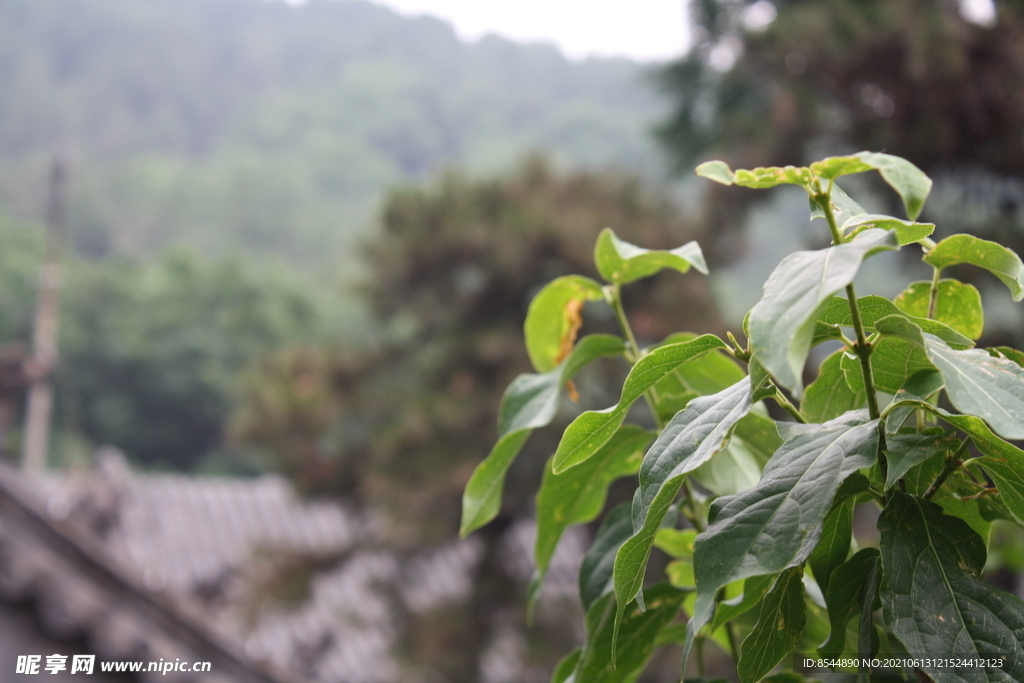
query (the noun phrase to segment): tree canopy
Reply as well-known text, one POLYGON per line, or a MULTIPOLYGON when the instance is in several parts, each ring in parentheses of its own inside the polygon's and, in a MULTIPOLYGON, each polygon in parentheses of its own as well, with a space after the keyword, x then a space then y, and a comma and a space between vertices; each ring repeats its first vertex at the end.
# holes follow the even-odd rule
POLYGON ((691 4, 695 47, 690 53, 661 72, 663 91, 675 100, 672 116, 659 129, 679 169, 687 170, 704 156, 719 156, 746 166, 800 164, 821 148, 832 151, 881 150, 911 158, 925 170, 978 166, 1006 174, 1024 175, 1024 146, 1020 138, 1024 118, 1024 5, 1008 0, 994 2, 998 13, 989 26, 968 21, 955 0, 778 0, 696 0, 691 4))

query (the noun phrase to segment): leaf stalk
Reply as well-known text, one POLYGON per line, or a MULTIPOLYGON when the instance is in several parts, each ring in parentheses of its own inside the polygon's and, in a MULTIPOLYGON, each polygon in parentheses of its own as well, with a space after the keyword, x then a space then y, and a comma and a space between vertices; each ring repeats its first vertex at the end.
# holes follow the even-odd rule
MULTIPOLYGON (((621 330, 626 338, 628 354, 626 358, 635 364, 642 357, 642 353, 624 310, 621 297, 621 287, 618 282, 605 289, 607 301, 613 310, 621 330)), ((655 422, 659 430, 664 427, 660 418, 657 408, 660 398, 655 388, 651 387, 644 393, 644 397, 652 413, 655 422)))
POLYGON ((957 450, 952 454, 946 458, 945 465, 936 478, 924 494, 923 498, 929 500, 933 497, 951 474, 959 467, 963 464, 962 456, 970 443, 970 439, 965 439, 957 450))
POLYGON ((929 292, 928 319, 934 319, 936 314, 938 293, 940 280, 941 268, 935 267, 932 281, 929 292))
POLYGON ((774 389, 774 393, 771 397, 778 405, 784 409, 798 422, 804 424, 809 422, 806 416, 798 409, 792 403, 782 392, 778 387, 772 384, 772 388, 774 389))

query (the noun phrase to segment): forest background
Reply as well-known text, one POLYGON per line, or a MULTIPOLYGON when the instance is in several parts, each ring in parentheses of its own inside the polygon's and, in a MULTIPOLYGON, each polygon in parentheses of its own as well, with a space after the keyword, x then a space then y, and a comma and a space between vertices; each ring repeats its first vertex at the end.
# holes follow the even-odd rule
MULTIPOLYGON (((693 50, 670 65, 641 65, 622 59, 567 60, 553 46, 516 44, 493 36, 464 44, 443 21, 403 17, 370 2, 314 0, 298 7, 253 0, 0 0, 0 360, 22 358, 30 339, 50 164, 60 154, 71 168, 69 223, 65 241, 53 467, 89 466, 95 447, 113 443, 139 468, 250 476, 280 470, 309 494, 335 496, 393 513, 395 547, 411 553, 456 534, 462 486, 493 440, 500 391, 530 363, 521 347, 521 326, 531 294, 555 276, 591 270, 589 247, 603 226, 651 249, 700 240, 713 275, 662 275, 632 294, 633 326, 645 344, 681 328, 721 332, 757 299, 759 285, 783 253, 816 246, 806 225, 806 197, 779 191, 762 198, 676 179, 705 158, 724 158, 734 166, 783 165, 866 148, 908 157, 937 180, 926 216, 941 234, 967 230, 1023 251, 1024 226, 1024 2, 1001 0, 993 17, 973 17, 955 0, 691 0, 693 50)), ((471 681, 500 614, 521 622, 523 585, 501 558, 501 540, 515 520, 530 516, 542 464, 553 448, 558 426, 534 439, 510 475, 505 507, 497 522, 481 532, 488 545, 473 596, 458 614, 410 629, 409 657, 443 670, 451 680, 471 681)), ((986 298, 986 345, 1024 343, 1024 318, 1001 289, 982 277, 974 281, 986 298)), ((18 458, 21 389, 7 386, 0 415, 4 458, 18 458)), ((895 257, 874 259, 861 292, 893 295, 908 264, 895 257)), ((527 636, 542 672, 574 635, 563 626, 527 636)), ((582 384, 580 409, 611 404, 602 380, 622 370, 601 366, 590 386, 582 384)))

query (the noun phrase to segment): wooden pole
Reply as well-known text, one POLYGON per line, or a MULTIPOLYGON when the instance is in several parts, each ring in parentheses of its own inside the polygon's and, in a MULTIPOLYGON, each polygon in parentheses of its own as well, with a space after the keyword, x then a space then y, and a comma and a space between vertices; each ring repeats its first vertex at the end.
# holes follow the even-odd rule
POLYGON ((53 162, 47 211, 46 236, 44 260, 40 273, 40 291, 34 320, 32 352, 29 367, 30 384, 26 413, 22 471, 28 474, 38 474, 46 468, 53 400, 52 373, 57 361, 57 336, 60 277, 60 258, 67 219, 67 164, 58 157, 53 162))

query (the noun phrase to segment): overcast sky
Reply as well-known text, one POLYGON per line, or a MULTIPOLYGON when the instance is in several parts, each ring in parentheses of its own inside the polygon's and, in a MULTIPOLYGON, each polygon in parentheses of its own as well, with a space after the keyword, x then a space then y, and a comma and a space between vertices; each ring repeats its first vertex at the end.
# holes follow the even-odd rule
POLYGON ((544 41, 556 43, 569 57, 579 58, 589 56, 626 56, 641 60, 664 60, 681 55, 687 47, 686 0, 637 0, 606 2, 579 0, 374 0, 406 14, 429 14, 450 20, 461 37, 472 40, 490 32, 518 41, 544 41))
MULTIPOLYGON (((687 0, 450 0, 371 0, 409 15, 428 14, 448 20, 463 39, 474 40, 490 32, 517 41, 541 41, 554 43, 573 59, 594 56, 624 56, 643 61, 672 59, 684 53, 689 43, 686 12, 687 0)), ((964 17, 980 24, 990 24, 996 20, 993 0, 959 0, 964 17)), ((775 13, 769 0, 763 0, 748 19, 763 25, 770 22, 775 13)), ((284 0, 292 4, 302 4, 307 0, 284 0)))

